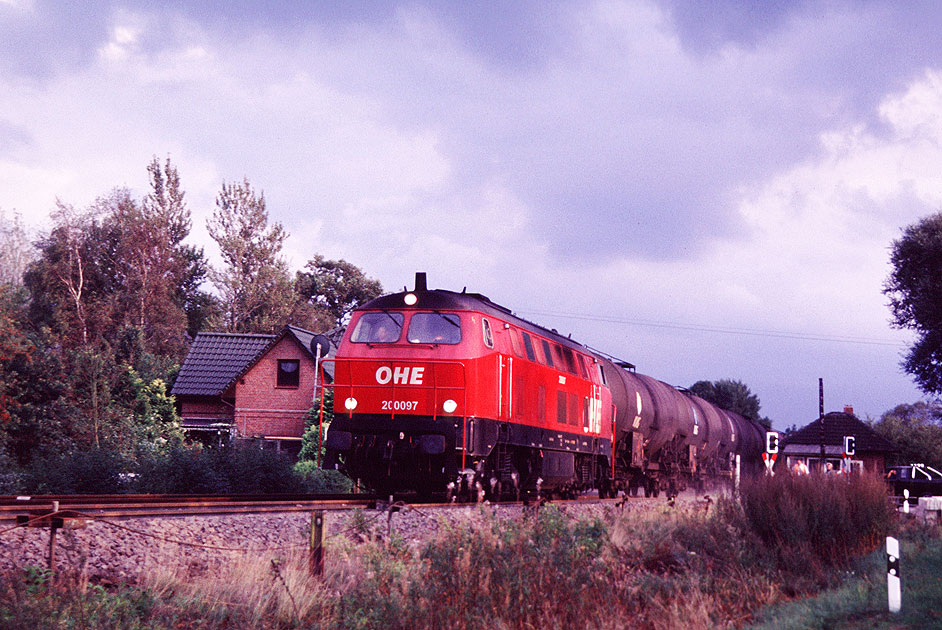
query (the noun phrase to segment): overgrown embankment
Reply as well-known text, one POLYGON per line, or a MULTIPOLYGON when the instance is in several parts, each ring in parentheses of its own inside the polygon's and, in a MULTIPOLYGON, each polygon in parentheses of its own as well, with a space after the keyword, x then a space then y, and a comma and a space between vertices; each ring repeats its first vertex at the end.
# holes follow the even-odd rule
POLYGON ((38 571, 9 583, 0 602, 0 620, 7 624, 28 620, 30 627, 55 627, 69 619, 74 625, 169 628, 191 627, 338 628, 704 628, 738 626, 749 622, 759 607, 839 584, 855 555, 872 551, 897 524, 881 481, 866 477, 782 477, 743 486, 741 503, 730 498, 675 505, 664 503, 641 510, 607 507, 590 518, 580 518, 548 505, 510 517, 484 507, 466 522, 448 524, 423 543, 408 540, 355 516, 349 535, 329 541, 326 574, 317 580, 308 575, 305 556, 259 557, 225 568, 217 578, 196 583, 179 574, 154 575, 145 586, 103 591, 76 578, 68 587, 46 581, 38 571))

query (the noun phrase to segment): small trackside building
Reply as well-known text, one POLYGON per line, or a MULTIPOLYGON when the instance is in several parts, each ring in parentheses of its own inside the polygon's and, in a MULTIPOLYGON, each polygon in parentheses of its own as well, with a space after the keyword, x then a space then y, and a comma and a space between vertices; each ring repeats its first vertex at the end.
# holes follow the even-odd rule
POLYGON ((215 445, 237 441, 260 441, 263 445, 291 452, 299 451, 307 413, 312 405, 315 383, 315 363, 310 346, 315 333, 292 326, 287 326, 277 334, 199 333, 193 342, 171 391, 175 397, 183 428, 189 436, 209 445, 215 445))
POLYGON ((855 454, 850 457, 850 468, 852 472, 869 472, 883 474, 888 462, 889 456, 899 450, 896 446, 881 436, 854 415, 852 407, 846 406, 843 412, 831 412, 782 439, 776 470, 791 470, 799 459, 803 461, 811 471, 821 470, 821 444, 824 443, 825 463, 831 463, 836 471, 841 469, 845 436, 852 436, 855 440, 855 454))

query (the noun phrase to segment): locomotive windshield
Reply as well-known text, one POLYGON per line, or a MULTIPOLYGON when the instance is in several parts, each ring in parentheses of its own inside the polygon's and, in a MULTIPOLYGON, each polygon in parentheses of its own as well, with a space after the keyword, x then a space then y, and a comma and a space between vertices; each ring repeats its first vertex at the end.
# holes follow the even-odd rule
POLYGON ((392 313, 383 311, 378 313, 366 313, 360 317, 351 336, 351 341, 357 343, 393 343, 400 340, 404 318, 402 313, 392 313))
POLYGON ((408 333, 408 339, 409 343, 458 344, 461 340, 461 329, 459 316, 455 314, 446 314, 435 312, 429 313, 416 313, 411 318, 408 333))

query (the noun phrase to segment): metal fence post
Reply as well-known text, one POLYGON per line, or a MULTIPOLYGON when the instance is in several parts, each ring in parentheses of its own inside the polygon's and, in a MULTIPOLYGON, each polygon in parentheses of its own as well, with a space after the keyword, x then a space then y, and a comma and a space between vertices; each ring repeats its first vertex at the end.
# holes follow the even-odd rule
POLYGON ((54 520, 53 515, 59 511, 59 501, 52 501, 52 511, 50 515, 50 536, 48 554, 48 562, 47 567, 51 574, 55 572, 55 545, 57 529, 54 520))

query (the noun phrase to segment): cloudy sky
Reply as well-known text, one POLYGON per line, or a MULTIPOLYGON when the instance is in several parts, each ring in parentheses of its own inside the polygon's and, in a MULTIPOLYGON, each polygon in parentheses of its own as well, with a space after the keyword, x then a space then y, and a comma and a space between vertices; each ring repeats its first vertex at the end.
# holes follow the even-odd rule
POLYGON ((391 290, 412 284, 415 270, 428 271, 431 287, 478 291, 536 321, 638 365, 639 371, 683 387, 701 379, 735 378, 749 384, 778 429, 817 417, 819 377, 824 378, 827 410, 851 404, 862 418, 921 397, 899 365, 909 334, 891 329, 882 285, 889 272, 888 250, 903 228, 942 206, 942 3, 885 1, 756 3, 740 0, 702 2, 701 9, 681 0, 538 2, 245 2, 224 8, 206 0, 92 3, 0 0, 0 210, 19 213, 35 230, 43 230, 57 198, 81 208, 118 185, 146 194, 148 161, 169 156, 179 170, 194 219, 193 240, 217 255, 204 227, 222 182, 246 178, 266 195, 270 217, 291 232, 285 254, 295 270, 316 253, 352 261, 391 290))

